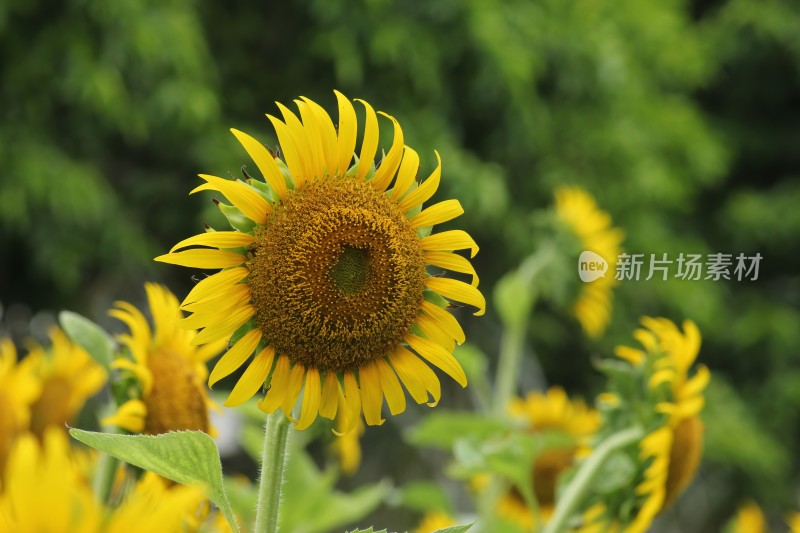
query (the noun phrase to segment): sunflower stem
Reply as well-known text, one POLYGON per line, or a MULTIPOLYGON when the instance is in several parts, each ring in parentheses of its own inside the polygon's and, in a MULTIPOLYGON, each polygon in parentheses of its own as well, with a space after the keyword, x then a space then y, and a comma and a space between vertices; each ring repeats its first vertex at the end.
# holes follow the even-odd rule
POLYGON ((614 452, 643 438, 644 430, 640 427, 633 427, 618 432, 611 435, 601 442, 594 451, 581 466, 575 476, 564 490, 551 519, 542 533, 560 533, 567 530, 568 521, 580 507, 597 475, 605 462, 614 452))
POLYGON ((287 443, 290 423, 280 410, 267 416, 262 456, 261 473, 259 487, 258 503, 255 526, 255 533, 277 533, 284 474, 288 453, 287 443))

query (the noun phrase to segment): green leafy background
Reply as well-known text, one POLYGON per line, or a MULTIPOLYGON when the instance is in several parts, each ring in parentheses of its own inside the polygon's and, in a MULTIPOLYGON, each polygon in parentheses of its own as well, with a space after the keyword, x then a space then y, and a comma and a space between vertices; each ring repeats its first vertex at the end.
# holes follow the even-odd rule
MULTIPOLYGON (((469 230, 481 247, 476 263, 487 296, 500 276, 516 267, 539 246, 534 212, 549 205, 556 185, 579 184, 593 193, 626 234, 625 249, 639 253, 760 253, 764 257, 758 282, 631 281, 618 287, 612 325, 601 341, 587 341, 562 305, 540 304, 530 316, 522 383, 526 389, 559 382, 574 394, 593 395, 603 385, 589 358, 627 340, 641 314, 694 319, 705 336, 701 359, 715 375, 708 393, 706 461, 687 498, 661 522, 665 531, 715 531, 743 498, 755 498, 776 519, 797 506, 800 440, 800 252, 800 39, 800 3, 746 0, 584 0, 300 1, 8 0, 0 4, 0 290, 2 329, 19 341, 29 335, 41 337, 60 309, 73 309, 117 330, 105 312, 115 298, 142 303, 144 280, 164 281, 181 297, 192 284, 190 271, 153 264, 152 258, 208 223, 222 225, 207 196, 187 197, 199 171, 234 177, 248 161, 227 128, 241 128, 274 145, 276 141, 263 114, 303 94, 334 110, 334 87, 395 115, 429 171, 437 148, 445 161, 442 188, 435 198, 458 197, 468 213, 453 225, 469 230)), ((364 437, 364 466, 355 478, 339 483, 344 490, 389 477, 397 484, 425 481, 445 459, 438 452, 412 446, 402 436, 425 412, 417 408, 364 437)), ((492 307, 481 322, 462 314, 470 341, 489 356, 471 361, 493 370, 501 321, 492 307)), ((374 526, 411 527, 419 516, 384 505, 374 526)), ((446 385, 443 407, 462 408, 473 402, 472 393, 446 385)))

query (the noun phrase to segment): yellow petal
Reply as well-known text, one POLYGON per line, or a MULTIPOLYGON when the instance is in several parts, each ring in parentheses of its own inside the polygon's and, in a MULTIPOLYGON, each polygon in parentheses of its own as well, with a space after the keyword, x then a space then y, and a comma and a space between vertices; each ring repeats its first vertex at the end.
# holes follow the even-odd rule
POLYGON ((272 367, 275 352, 273 347, 269 346, 259 352, 244 372, 224 403, 228 407, 234 407, 242 404, 255 395, 262 387, 272 367))
POLYGON ((117 359, 111 363, 111 368, 126 370, 134 374, 142 386, 142 391, 144 396, 148 396, 152 389, 153 379, 152 373, 145 364, 138 364, 126 359, 117 359))
POLYGON ((319 105, 315 102, 305 97, 300 97, 309 107, 316 120, 317 125, 320 136, 325 169, 330 174, 334 174, 337 169, 337 141, 336 130, 330 117, 326 111, 319 105))
POLYGON ((468 304, 478 308, 478 311, 473 314, 476 316, 480 316, 484 314, 486 305, 485 300, 482 294, 477 288, 460 281, 448 278, 430 277, 426 281, 427 287, 445 297, 450 299, 468 304))
POLYGON ((439 326, 433 319, 424 314, 418 314, 416 319, 415 324, 421 331, 425 337, 443 346, 448 351, 452 353, 455 347, 455 340, 443 330, 439 326))
POLYGON ((285 198, 287 191, 285 180, 276 161, 265 146, 249 135, 236 129, 231 129, 231 131, 236 137, 256 164, 265 180, 280 199, 285 198))
MULTIPOLYGON (((226 292, 221 292, 212 298, 184 305, 183 310, 207 316, 216 314, 223 309, 228 309, 249 302, 251 298, 249 285, 245 284, 236 284, 225 288, 226 292)), ((205 325, 191 326, 189 321, 180 323, 185 324, 183 327, 192 328, 201 327, 205 325)))
POLYGON ((405 411, 406 405, 406 401, 405 396, 396 374, 389 364, 383 358, 378 358, 373 363, 377 369, 381 387, 392 415, 396 415, 405 411))
POLYGON ((405 212, 417 206, 422 204, 426 201, 431 198, 438 188, 441 176, 441 159, 439 153, 435 152, 437 159, 437 167, 432 173, 419 187, 412 191, 398 204, 401 211, 405 212))
POLYGON ((645 357, 644 353, 640 350, 635 349, 625 346, 618 346, 613 350, 616 356, 627 361, 633 365, 637 366, 643 362, 645 357))
POLYGON ((332 420, 336 415, 338 404, 339 383, 335 373, 328 370, 323 383, 321 397, 321 403, 319 411, 319 415, 332 420))
POLYGON ((293 420, 292 416, 292 412, 302 389, 306 369, 302 365, 296 364, 291 369, 286 395, 282 404, 281 408, 286 416, 293 420))
POLYGON ((294 100, 297 106, 302 120, 302 125, 301 130, 307 147, 306 160, 307 164, 311 167, 311 176, 321 179, 325 174, 326 167, 323 152, 322 141, 319 128, 315 117, 306 103, 299 100, 294 100))
POLYGON ((354 374, 350 371, 345 371, 343 380, 345 392, 346 410, 345 415, 347 419, 346 429, 345 433, 353 430, 356 426, 360 418, 362 406, 358 384, 354 374))
POLYGON ((144 430, 145 424, 145 418, 147 414, 147 407, 141 400, 135 399, 131 399, 120 405, 115 414, 102 420, 100 425, 107 426, 115 426, 120 427, 134 433, 139 433, 144 430))
POLYGON ((428 264, 456 272, 468 274, 472 275, 472 286, 477 287, 479 283, 478 275, 474 268, 468 259, 455 253, 447 252, 424 252, 424 259, 428 264))
POLYGON ((298 430, 303 430, 309 427, 314 421, 318 415, 321 398, 321 385, 319 371, 315 368, 310 368, 306 371, 306 375, 300 419, 295 427, 298 430))
POLYGON ((705 389, 709 382, 711 377, 710 371, 708 369, 705 365, 700 365, 697 370, 697 373, 683 385, 680 390, 680 394, 681 398, 685 398, 699 394, 705 389))
POLYGON ((190 344, 194 346, 214 341, 232 333, 248 321, 255 313, 255 308, 251 305, 247 305, 231 313, 227 319, 216 325, 207 327, 193 338, 190 344))
POLYGON ((380 114, 390 119, 394 125, 394 133, 393 144, 389 152, 384 158, 375 173, 372 183, 375 188, 381 192, 385 191, 398 169, 402 155, 404 142, 402 130, 397 120, 393 117, 380 111, 380 114))
POLYGON ((435 320, 439 327, 443 330, 460 344, 466 340, 463 329, 454 316, 450 312, 427 300, 423 300, 421 308, 423 313, 435 320))
POLYGON ((416 151, 409 147, 405 147, 402 161, 398 172, 397 179, 391 193, 390 198, 395 202, 399 201, 408 190, 416 178, 419 166, 419 157, 416 151))
POLYGON ((218 269, 240 266, 245 262, 245 257, 237 253, 227 251, 208 249, 193 249, 180 252, 167 254, 159 256, 154 259, 156 261, 187 267, 205 269, 218 269))
POLYGON ((427 339, 422 338, 412 334, 408 334, 405 340, 419 355, 438 367, 450 376, 464 388, 467 384, 467 379, 462 367, 455 358, 440 345, 427 339))
POLYGON ((183 301, 182 307, 190 303, 197 302, 216 297, 219 293, 223 293, 231 286, 237 283, 246 277, 249 272, 247 268, 243 267, 237 267, 222 271, 208 277, 202 280, 195 285, 183 301))
POLYGON ((410 219, 410 226, 415 229, 432 226, 438 224, 444 223, 457 217, 464 213, 463 208, 458 200, 451 199, 437 203, 425 209, 410 219))
POLYGON ((381 416, 381 410, 383 398, 379 374, 376 367, 372 364, 367 365, 359 368, 359 377, 362 405, 365 419, 368 425, 382 425, 385 421, 381 416))
POLYGON ((272 123, 278 137, 284 159, 289 170, 297 187, 301 187, 305 184, 307 176, 305 165, 299 148, 297 147, 295 139, 286 124, 271 115, 266 116, 272 123))
POLYGON ((466 249, 471 249, 471 257, 475 256, 479 249, 474 240, 463 230, 451 230, 435 234, 423 238, 420 242, 423 250, 428 251, 450 251, 466 249))
POLYGON ((246 216, 258 224, 264 224, 268 215, 272 210, 271 206, 267 200, 251 187, 244 183, 204 174, 198 176, 208 182, 197 187, 190 192, 190 195, 203 190, 213 190, 218 191, 225 195, 230 202, 246 216))
POLYGON ((372 167, 377 149, 379 132, 377 117, 372 107, 365 101, 356 98, 356 101, 362 104, 366 109, 365 127, 361 150, 359 157, 358 170, 356 176, 356 180, 363 180, 372 167))
POLYGON ((274 412, 283 402, 288 388, 290 371, 290 362, 287 356, 281 354, 278 359, 269 384, 269 388, 263 400, 259 402, 258 406, 260 410, 269 413, 274 412))
POLYGON ((334 91, 337 97, 339 117, 338 122, 337 155, 337 173, 341 175, 345 173, 349 168, 352 160, 355 148, 357 133, 357 119, 355 111, 349 100, 340 92, 334 91))
POLYGON ((422 403, 427 402, 429 392, 433 398, 433 401, 427 404, 433 407, 438 404, 441 394, 440 383, 434 372, 421 360, 415 355, 403 347, 400 347, 388 356, 399 377, 417 403, 422 403))
POLYGON ((179 249, 191 246, 205 246, 223 249, 224 248, 236 248, 251 245, 255 240, 255 236, 245 233, 237 231, 219 231, 217 232, 210 232, 193 236, 177 243, 169 252, 172 253, 179 249))
POLYGON ((236 344, 229 349, 215 365, 209 377, 208 384, 210 389, 218 381, 227 376, 242 366, 254 351, 261 339, 262 333, 260 329, 254 329, 245 334, 236 344))

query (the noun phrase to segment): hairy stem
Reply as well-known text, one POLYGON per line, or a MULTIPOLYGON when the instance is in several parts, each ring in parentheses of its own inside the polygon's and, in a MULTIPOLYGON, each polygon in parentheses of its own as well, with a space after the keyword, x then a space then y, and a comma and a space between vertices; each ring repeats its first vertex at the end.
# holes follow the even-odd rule
POLYGON ((283 479, 288 452, 287 443, 290 423, 280 410, 268 415, 268 416, 265 428, 265 432, 259 488, 258 503, 255 526, 255 533, 277 533, 282 491, 283 479))

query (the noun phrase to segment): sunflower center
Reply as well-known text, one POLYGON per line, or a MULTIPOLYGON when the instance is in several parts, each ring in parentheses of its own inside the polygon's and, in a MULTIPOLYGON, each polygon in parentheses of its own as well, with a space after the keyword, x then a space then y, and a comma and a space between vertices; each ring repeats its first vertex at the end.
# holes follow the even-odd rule
POLYGON ((344 294, 351 295, 356 293, 362 290, 366 284, 370 273, 369 256, 369 251, 365 249, 361 249, 349 246, 345 246, 335 261, 330 271, 330 276, 335 284, 344 294))
POLYGON ((152 435, 181 430, 194 430, 209 431, 208 411, 203 390, 198 385, 194 369, 189 361, 179 354, 167 349, 149 353, 148 365, 153 377, 153 383, 151 391, 144 399, 147 409, 144 433, 152 435))
POLYGON ((346 371, 361 367, 388 353, 402 343, 414 323, 421 304, 426 274, 425 263, 418 236, 396 204, 370 184, 343 177, 336 177, 308 184, 290 194, 259 230, 248 266, 250 270, 249 280, 258 324, 277 352, 288 356, 292 362, 323 370, 346 371))

